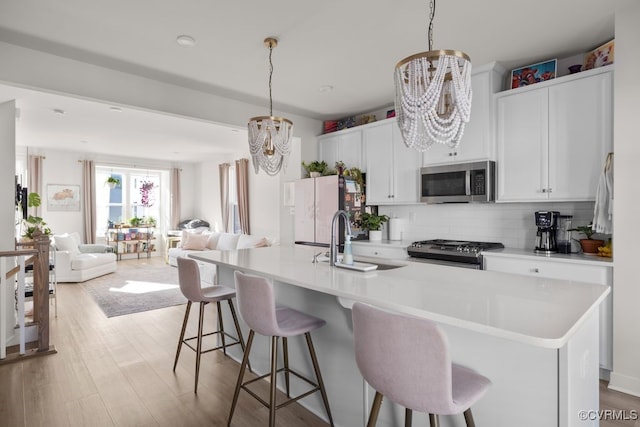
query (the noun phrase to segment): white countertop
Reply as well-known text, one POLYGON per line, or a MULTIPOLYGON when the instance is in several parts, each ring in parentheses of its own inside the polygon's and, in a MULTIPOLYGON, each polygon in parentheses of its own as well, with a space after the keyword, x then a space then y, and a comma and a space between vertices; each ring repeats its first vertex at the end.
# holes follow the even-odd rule
POLYGON ((610 291, 606 286, 469 269, 406 261, 384 261, 385 264, 395 263, 405 265, 401 268, 362 273, 329 266, 327 262, 311 263, 312 258, 318 248, 301 246, 273 246, 267 248, 249 249, 233 251, 206 251, 189 254, 192 258, 236 269, 293 285, 349 299, 373 304, 381 307, 486 334, 545 348, 560 348, 565 344, 587 316, 596 309, 610 291))
POLYGON ((525 258, 529 259, 565 263, 570 263, 590 265, 594 265, 604 267, 612 267, 614 266, 612 258, 602 257, 595 255, 586 255, 581 253, 565 254, 558 253, 549 255, 543 254, 537 254, 532 250, 506 248, 504 249, 500 249, 482 252, 482 256, 491 256, 509 258, 516 258, 520 259, 525 258))

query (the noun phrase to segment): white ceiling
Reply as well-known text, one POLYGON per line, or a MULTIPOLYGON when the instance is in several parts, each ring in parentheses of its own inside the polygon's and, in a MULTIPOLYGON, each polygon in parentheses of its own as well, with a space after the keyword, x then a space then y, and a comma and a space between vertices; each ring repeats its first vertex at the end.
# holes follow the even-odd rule
MULTIPOLYGON (((6 42, 265 106, 268 112, 268 51, 263 44, 264 37, 275 36, 281 41, 273 53, 273 108, 322 120, 370 112, 394 103, 393 68, 400 59, 417 52, 427 50, 428 0, 401 0, 378 2, 367 0, 330 0, 314 2, 296 0, 194 1, 182 2, 159 0, 112 0, 108 2, 29 0, 14 1, 2 0, 0 4, 0 41, 6 42), (175 40, 182 33, 196 38, 195 47, 179 47, 175 40), (327 84, 333 87, 333 91, 323 92, 319 89, 327 84)), ((614 8, 634 0, 540 0, 533 2, 505 0, 438 0, 434 25, 434 48, 463 50, 477 66, 497 60, 508 69, 555 57, 560 58, 587 51, 614 37, 614 8)), ((100 104, 76 100, 62 100, 51 94, 26 93, 20 89, 20 144, 34 146, 70 144, 62 148, 88 151, 114 143, 114 139, 142 146, 178 136, 181 141, 180 153, 162 153, 166 159, 195 160, 188 147, 206 147, 211 150, 222 150, 236 138, 246 143, 246 130, 235 132, 211 124, 179 118, 159 118, 144 112, 127 110, 117 114, 100 104), (52 108, 69 109, 63 117, 51 113, 52 108), (212 137, 221 144, 212 144, 212 137)), ((0 87, 0 100, 7 98, 15 88, 0 87)))

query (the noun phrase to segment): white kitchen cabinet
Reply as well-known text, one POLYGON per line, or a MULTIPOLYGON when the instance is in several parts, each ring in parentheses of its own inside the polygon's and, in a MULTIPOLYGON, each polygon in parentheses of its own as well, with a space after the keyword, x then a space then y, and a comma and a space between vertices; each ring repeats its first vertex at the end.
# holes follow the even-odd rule
POLYGON ((525 201, 585 201, 594 200, 598 179, 608 152, 612 151, 613 125, 612 117, 613 101, 613 76, 612 69, 603 68, 568 76, 531 86, 497 94, 497 152, 498 186, 497 199, 502 202, 525 201))
POLYGON ((358 256, 397 260, 404 260, 408 258, 407 248, 410 244, 410 242, 403 242, 405 243, 395 242, 391 243, 386 241, 384 242, 358 241, 353 241, 352 246, 353 256, 358 256))
POLYGON ((474 69, 471 80, 473 94, 470 121, 466 124, 464 133, 459 146, 453 149, 446 145, 438 144, 433 146, 423 154, 423 164, 426 165, 483 160, 495 160, 495 146, 492 127, 493 119, 493 98, 495 93, 501 90, 501 82, 504 69, 494 62, 474 69))
MULTIPOLYGON (((571 262, 564 262, 560 259, 543 259, 539 256, 534 255, 526 256, 507 256, 487 252, 483 253, 484 270, 497 271, 518 274, 527 276, 569 280, 578 282, 593 283, 612 286, 613 280, 613 267, 602 262, 603 265, 571 262)), ((611 292, 604 303, 600 307, 600 367, 612 371, 612 305, 613 297, 611 292)))
POLYGON ((420 162, 421 157, 419 152, 406 147, 403 140, 395 118, 379 122, 376 126, 367 126, 363 132, 363 139, 365 147, 366 185, 366 205, 414 204, 419 202, 418 185, 420 162))
POLYGON ((336 162, 341 161, 345 164, 347 168, 357 167, 364 172, 362 142, 362 129, 352 128, 336 132, 329 134, 318 136, 319 148, 319 157, 321 161, 325 161, 330 168, 334 168, 336 162))

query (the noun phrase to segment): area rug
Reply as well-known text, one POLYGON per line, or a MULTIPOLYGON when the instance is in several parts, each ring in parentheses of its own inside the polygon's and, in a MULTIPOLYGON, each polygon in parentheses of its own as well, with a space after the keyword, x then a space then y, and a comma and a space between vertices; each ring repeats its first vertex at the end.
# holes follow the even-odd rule
POLYGON ((82 286, 93 298, 108 318, 113 317, 173 306, 187 303, 187 301, 180 291, 178 283, 178 269, 162 263, 142 263, 132 260, 118 262, 118 270, 113 273, 84 282, 82 286))

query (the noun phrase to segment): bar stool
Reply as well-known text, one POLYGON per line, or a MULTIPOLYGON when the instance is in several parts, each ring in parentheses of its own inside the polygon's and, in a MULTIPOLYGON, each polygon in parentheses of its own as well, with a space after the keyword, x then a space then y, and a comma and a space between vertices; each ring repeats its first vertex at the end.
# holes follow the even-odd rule
POLYGON ((326 392, 311 337, 310 332, 325 325, 323 320, 287 307, 276 307, 274 291, 272 283, 264 278, 235 271, 235 280, 238 304, 241 316, 250 328, 246 349, 234 393, 228 424, 230 426, 241 388, 269 409, 269 427, 275 426, 275 412, 282 407, 305 397, 315 392, 320 391, 330 424, 333 426, 333 421, 326 392), (255 332, 265 336, 271 336, 271 368, 270 373, 248 381, 242 382, 249 357, 255 332), (289 368, 287 338, 304 334, 315 373, 316 383, 289 368), (264 400, 246 386, 250 384, 270 376, 270 390, 269 403, 264 400), (293 398, 290 397, 289 374, 292 374, 310 384, 312 389, 293 398), (276 376, 278 372, 285 372, 286 392, 288 399, 284 402, 276 406, 276 376), (277 369, 277 342, 281 336, 282 340, 284 363, 284 368, 277 369))
POLYGON ((244 352, 245 347, 232 300, 237 294, 233 288, 222 286, 215 286, 201 287, 199 267, 195 260, 182 257, 177 257, 179 277, 179 283, 181 291, 188 301, 173 367, 174 373, 176 368, 183 343, 196 352, 196 361, 194 393, 197 393, 201 354, 212 351, 222 349, 226 356, 226 347, 240 344, 244 352), (204 306, 211 302, 215 302, 217 306, 218 320, 218 329, 213 332, 203 334, 204 306), (191 307, 193 302, 200 303, 198 330, 197 336, 184 338, 191 307), (234 337, 225 332, 223 322, 220 301, 228 301, 238 337, 234 337), (220 334, 221 345, 202 351, 202 339, 207 336, 220 334), (197 343, 195 349, 188 341, 196 339, 197 343), (227 343, 225 337, 231 338, 233 342, 227 343))
POLYGON ((356 302, 352 308, 352 314, 356 361, 359 369, 364 378, 376 391, 367 427, 375 426, 383 396, 405 408, 405 426, 411 426, 412 410, 429 413, 431 427, 438 427, 439 423, 438 415, 449 415, 463 413, 468 427, 475 426, 470 407, 484 395, 491 383, 489 379, 465 367, 450 362, 447 339, 437 324, 429 320, 388 312, 372 306, 356 302))

